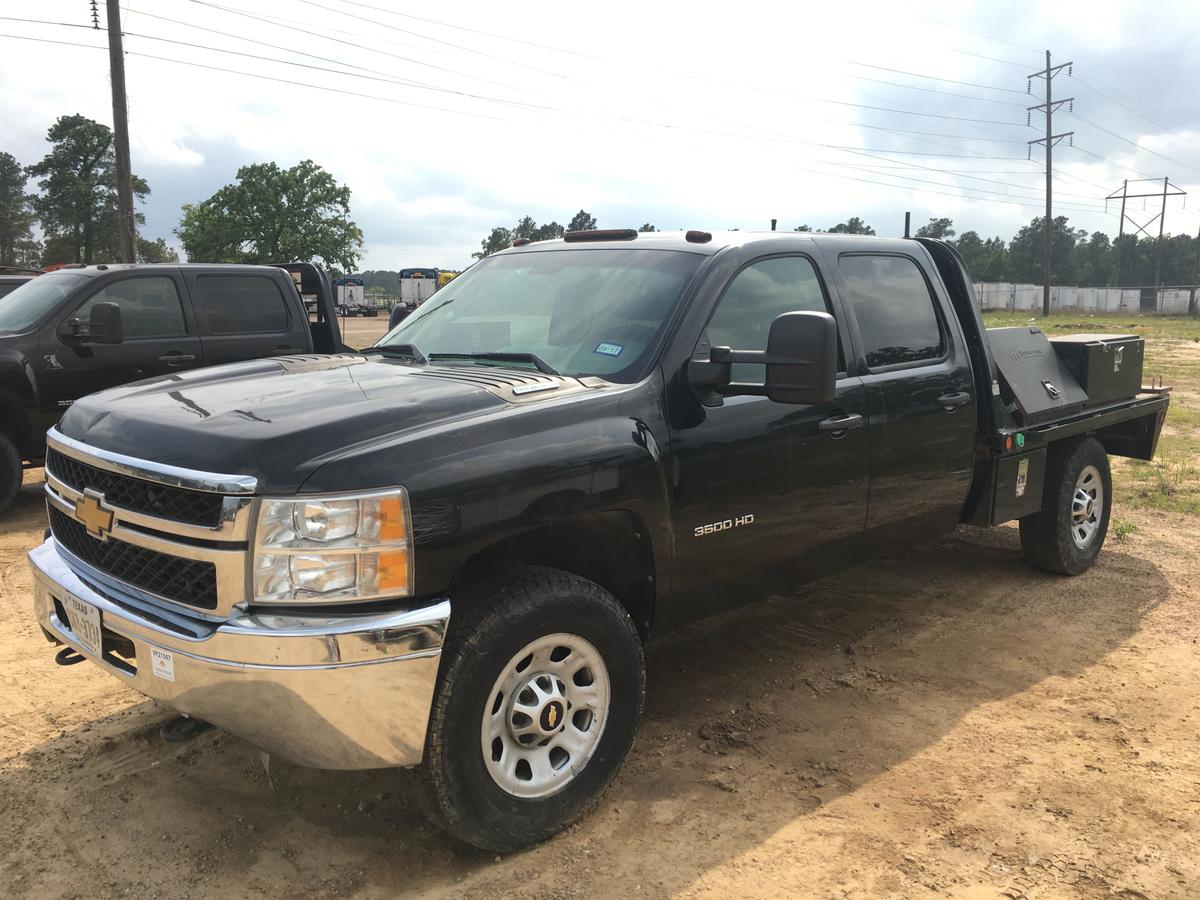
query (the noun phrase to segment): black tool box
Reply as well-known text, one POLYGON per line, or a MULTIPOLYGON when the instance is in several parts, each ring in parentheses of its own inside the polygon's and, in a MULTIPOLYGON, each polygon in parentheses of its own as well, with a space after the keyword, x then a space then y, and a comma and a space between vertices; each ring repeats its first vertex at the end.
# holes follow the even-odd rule
POLYGON ((1010 411, 1024 425, 1035 425, 1082 409, 1089 398, 1069 368, 1056 352, 1043 332, 1034 325, 1006 328, 988 329, 986 333, 1000 377, 1001 398, 1010 411))
POLYGON ((1081 334, 1054 338, 1051 342, 1056 352, 1073 374, 1087 394, 1087 407, 1135 397, 1141 391, 1144 357, 1144 338, 1134 335, 1081 334))

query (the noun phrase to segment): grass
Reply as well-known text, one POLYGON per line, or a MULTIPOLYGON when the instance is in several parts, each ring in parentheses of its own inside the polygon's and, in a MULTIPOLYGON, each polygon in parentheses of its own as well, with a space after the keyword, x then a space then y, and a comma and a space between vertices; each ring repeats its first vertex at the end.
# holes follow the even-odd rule
POLYGON ((1115 517, 1112 520, 1112 533, 1114 538, 1118 541, 1123 541, 1127 539, 1129 535, 1136 531, 1136 526, 1131 522, 1123 518, 1115 517))
MULTIPOLYGON (((1171 404, 1154 461, 1114 459, 1113 470, 1115 504, 1117 508, 1166 510, 1200 516, 1200 346, 1200 318, 1183 316, 1146 316, 1134 314, 1090 314, 1075 312, 1057 313, 1047 318, 1027 313, 998 312, 983 315, 988 328, 1035 324, 1049 335, 1089 332, 1138 334, 1145 337, 1147 350, 1143 381, 1148 384, 1151 376, 1162 376, 1164 383, 1172 387, 1171 404)), ((1133 524, 1114 515, 1112 528, 1119 541, 1133 531, 1133 524)))

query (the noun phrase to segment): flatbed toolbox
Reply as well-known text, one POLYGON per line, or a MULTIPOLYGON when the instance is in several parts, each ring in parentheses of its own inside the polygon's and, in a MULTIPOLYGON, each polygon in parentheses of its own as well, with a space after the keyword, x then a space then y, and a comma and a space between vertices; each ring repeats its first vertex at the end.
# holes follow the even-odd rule
POLYGON ((1079 334, 1053 338, 1051 342, 1058 356, 1072 373, 1087 394, 1086 406, 1094 406, 1134 397, 1141 391, 1144 357, 1144 338, 1135 335, 1079 334))

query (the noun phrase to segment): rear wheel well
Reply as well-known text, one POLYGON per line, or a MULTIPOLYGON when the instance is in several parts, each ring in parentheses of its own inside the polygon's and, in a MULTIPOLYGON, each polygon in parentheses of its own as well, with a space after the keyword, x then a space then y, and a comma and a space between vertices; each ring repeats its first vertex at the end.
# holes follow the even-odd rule
POLYGON ((542 566, 569 572, 592 581, 613 595, 630 615, 643 640, 647 639, 653 619, 656 586, 652 551, 646 527, 640 518, 631 512, 614 511, 582 515, 531 529, 503 540, 472 556, 456 573, 450 591, 452 597, 467 585, 510 573, 520 566, 542 566))

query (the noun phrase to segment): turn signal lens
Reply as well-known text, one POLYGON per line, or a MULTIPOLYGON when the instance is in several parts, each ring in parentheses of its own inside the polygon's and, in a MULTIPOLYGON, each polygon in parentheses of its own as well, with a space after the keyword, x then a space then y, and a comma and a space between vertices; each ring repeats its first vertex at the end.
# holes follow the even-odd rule
POLYGON ((379 500, 379 543, 392 543, 407 539, 408 535, 408 520, 403 497, 390 497, 379 500))
POLYGON ((409 551, 405 550, 378 554, 377 558, 378 566, 378 587, 381 592, 403 589, 407 589, 409 582, 409 551))

